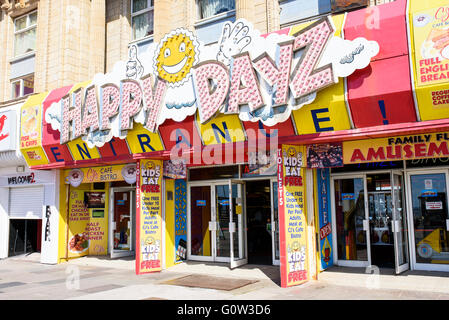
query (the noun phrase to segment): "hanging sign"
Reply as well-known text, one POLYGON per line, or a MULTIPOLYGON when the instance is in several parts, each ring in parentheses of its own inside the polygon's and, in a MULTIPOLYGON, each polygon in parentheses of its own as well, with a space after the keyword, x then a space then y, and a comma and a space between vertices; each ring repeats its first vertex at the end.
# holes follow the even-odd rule
POLYGON ((21 107, 20 124, 20 149, 26 161, 29 166, 48 164, 48 160, 46 155, 42 146, 42 109, 41 105, 48 93, 39 93, 41 94, 31 95, 21 107))
POLYGON ((0 152, 14 150, 16 149, 16 139, 15 141, 16 134, 15 134, 17 126, 16 125, 16 115, 15 111, 11 110, 10 111, 2 112, 0 114, 0 152))
POLYGON ((321 266, 321 270, 324 270, 333 265, 332 244, 332 236, 331 219, 329 203, 330 203, 330 173, 329 169, 318 169, 316 173, 317 179, 317 184, 319 219, 319 227, 321 266))
POLYGON ((187 185, 186 181, 182 180, 176 180, 174 186, 175 184, 175 263, 178 263, 187 259, 187 206, 187 185))
POLYGON ((139 274, 158 271, 162 270, 162 178, 163 160, 140 160, 137 167, 138 176, 139 176, 137 188, 137 217, 136 221, 137 225, 136 250, 136 273, 139 274))
POLYGON ((328 144, 311 145, 307 146, 307 168, 322 168, 343 167, 343 162, 342 143, 330 143, 328 144))
POLYGON ((281 286, 286 287, 297 285, 309 280, 307 248, 307 226, 305 196, 305 179, 303 179, 306 170, 302 167, 304 160, 305 147, 299 146, 294 146, 284 145, 278 152, 278 170, 279 214, 280 248, 281 280, 281 286))
MULTIPOLYGON (((443 83, 447 83, 449 80, 449 16, 449 6, 439 6, 415 13, 412 20, 414 36, 414 47, 417 76, 417 86, 432 85, 443 83)), ((447 103, 448 97, 447 90, 435 91, 432 94, 432 99, 435 104, 447 103)))

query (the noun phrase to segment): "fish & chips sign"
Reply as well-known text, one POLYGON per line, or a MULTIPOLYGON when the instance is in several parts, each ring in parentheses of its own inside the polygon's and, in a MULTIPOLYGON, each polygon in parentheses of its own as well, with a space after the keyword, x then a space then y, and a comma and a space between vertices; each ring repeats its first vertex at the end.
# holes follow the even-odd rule
POLYGON ((337 83, 339 77, 346 77, 358 69, 365 68, 379 51, 377 42, 360 38, 350 41, 333 36, 336 30, 330 17, 321 19, 293 35, 281 35, 275 34, 264 37, 246 21, 241 19, 233 23, 226 23, 217 45, 206 46, 197 40, 193 33, 185 29, 177 29, 166 35, 159 43, 152 46, 144 53, 137 57, 137 47, 131 47, 129 61, 110 74, 102 75, 102 80, 68 94, 59 102, 60 132, 60 143, 64 144, 80 137, 94 145, 100 146, 115 136, 123 137, 133 126, 133 122, 142 123, 147 130, 154 133, 167 118, 179 121, 198 112, 199 120, 203 125, 219 113, 238 114, 242 121, 261 121, 268 126, 285 121, 290 117, 291 111, 313 102, 317 92, 337 83))

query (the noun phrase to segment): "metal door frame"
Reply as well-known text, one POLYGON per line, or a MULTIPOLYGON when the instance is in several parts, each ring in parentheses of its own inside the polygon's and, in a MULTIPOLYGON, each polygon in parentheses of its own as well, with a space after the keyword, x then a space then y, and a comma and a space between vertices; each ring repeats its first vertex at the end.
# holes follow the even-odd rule
POLYGON ((411 185, 411 175, 416 175, 444 174, 446 181, 446 201, 449 206, 449 193, 448 168, 429 168, 425 168, 411 169, 407 170, 406 174, 407 196, 407 206, 409 214, 408 215, 409 246, 411 270, 436 271, 449 272, 449 264, 439 264, 417 263, 416 260, 416 254, 415 231, 413 217, 413 209, 411 185))
MULTIPOLYGON (((232 269, 244 265, 248 264, 248 256, 247 233, 247 226, 246 203, 246 183, 244 180, 236 179, 230 179, 229 182, 229 198, 230 204, 229 208, 230 212, 230 230, 231 228, 231 224, 236 224, 233 220, 232 190, 233 185, 241 185, 241 200, 242 212, 240 216, 240 221, 237 222, 239 233, 238 231, 239 245, 239 253, 244 251, 244 257, 239 257, 238 261, 234 259, 235 254, 234 251, 234 236, 235 232, 230 232, 231 241, 230 242, 230 268, 232 269)), ((239 198, 238 195, 239 192, 237 190, 237 199, 239 198)))
POLYGON ((110 228, 109 229, 109 245, 110 249, 109 251, 111 259, 123 257, 132 256, 135 254, 135 241, 133 241, 136 225, 137 224, 132 222, 136 220, 136 212, 135 207, 133 204, 133 199, 136 195, 135 187, 111 187, 109 190, 109 220, 108 218, 110 228), (114 249, 114 210, 115 192, 130 192, 130 220, 131 224, 130 231, 130 250, 124 250, 114 249))
MULTIPOLYGON (((402 230, 402 226, 398 226, 398 224, 394 218, 394 212, 392 212, 392 230, 394 241, 395 268, 396 275, 406 271, 410 269, 409 243, 408 238, 403 239, 403 241, 406 241, 406 247, 405 251, 406 261, 403 265, 399 265, 399 246, 403 244, 398 243, 398 235, 402 230)), ((405 186, 405 177, 403 173, 404 172, 394 171, 392 169, 390 178, 391 182, 392 206, 392 210, 396 211, 394 185, 394 176, 396 175, 401 178, 401 187, 402 207, 403 211, 402 214, 402 218, 407 223, 406 228, 408 228, 407 213, 407 203, 404 192, 405 186)))
POLYGON ((333 244, 333 259, 335 265, 351 267, 367 267, 371 265, 371 241, 370 237, 369 226, 365 231, 366 235, 367 255, 367 261, 349 260, 339 260, 338 257, 337 231, 336 223, 335 188, 334 186, 335 180, 356 179, 362 179, 364 187, 364 197, 365 221, 369 221, 368 203, 367 194, 367 187, 366 176, 365 172, 360 174, 352 174, 332 175, 330 180, 330 184, 332 216, 332 230, 336 230, 332 240, 333 244))

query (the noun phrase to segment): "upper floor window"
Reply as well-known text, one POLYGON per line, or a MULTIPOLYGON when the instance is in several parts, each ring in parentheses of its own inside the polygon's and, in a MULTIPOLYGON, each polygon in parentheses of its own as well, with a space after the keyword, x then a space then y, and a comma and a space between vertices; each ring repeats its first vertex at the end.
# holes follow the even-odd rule
POLYGON ((11 98, 14 99, 33 93, 34 93, 34 74, 32 74, 22 78, 12 81, 12 87, 11 98))
POLYGON ((14 56, 18 56, 29 52, 33 52, 36 47, 36 40, 37 18, 37 11, 33 12, 17 18, 14 21, 14 33, 15 37, 14 46, 14 56))
POLYGON ((281 12, 280 13, 280 19, 281 27, 295 23, 312 19, 317 18, 320 16, 352 10, 357 8, 364 7, 369 5, 369 0, 279 0, 281 12))
POLYGON ((205 19, 221 13, 227 12, 235 9, 235 0, 198 0, 200 15, 200 19, 205 19))
POLYGON ((153 34, 154 8, 153 0, 132 0, 132 40, 136 40, 153 34))

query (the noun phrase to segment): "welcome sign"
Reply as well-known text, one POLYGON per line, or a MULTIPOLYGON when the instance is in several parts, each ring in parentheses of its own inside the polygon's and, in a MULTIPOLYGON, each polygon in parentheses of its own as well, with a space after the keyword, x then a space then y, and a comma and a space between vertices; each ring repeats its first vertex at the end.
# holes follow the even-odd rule
POLYGON ((179 122, 197 113, 200 124, 205 124, 219 113, 236 114, 241 121, 261 122, 265 125, 271 126, 289 119, 291 112, 313 102, 318 92, 337 83, 339 77, 347 77, 356 70, 365 68, 379 51, 377 42, 360 38, 350 41, 334 36, 335 28, 332 21, 328 16, 291 35, 271 34, 264 37, 245 20, 225 24, 217 44, 206 46, 189 30, 179 28, 166 35, 160 42, 152 45, 145 52, 137 53, 137 47, 131 47, 128 62, 120 61, 111 73, 96 75, 89 87, 71 92, 49 108, 45 115, 53 129, 61 132, 60 143, 64 144, 81 137, 91 146, 101 147, 114 137, 124 138, 128 130, 133 129, 133 122, 139 123, 150 132, 155 132, 168 118, 179 122))

